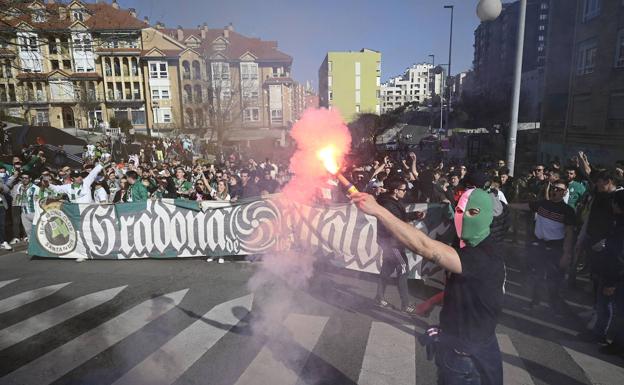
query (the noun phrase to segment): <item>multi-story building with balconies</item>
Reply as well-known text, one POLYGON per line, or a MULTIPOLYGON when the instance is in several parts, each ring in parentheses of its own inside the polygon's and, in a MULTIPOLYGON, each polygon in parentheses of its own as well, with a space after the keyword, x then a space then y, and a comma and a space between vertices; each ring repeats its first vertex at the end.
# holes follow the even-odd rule
POLYGON ((69 3, 35 1, 7 11, 0 29, 0 109, 13 116, 25 118, 33 124, 48 124, 58 127, 91 127, 101 121, 128 119, 138 131, 152 128, 158 131, 176 128, 203 134, 207 128, 231 129, 280 128, 288 127, 296 118, 293 88, 294 82, 290 76, 292 58, 278 50, 276 42, 247 37, 235 32, 231 25, 222 29, 210 29, 205 25, 192 29, 167 29, 162 22, 151 27, 147 19, 139 20, 134 9, 122 10, 116 0, 87 3, 76 0, 69 3))
POLYGON ((129 119, 136 127, 145 127, 145 97, 140 63, 141 43, 141 30, 146 27, 146 23, 137 19, 135 10, 121 10, 117 1, 110 3, 99 2, 94 4, 78 1, 63 3, 34 1, 13 7, 4 14, 0 31, 0 56, 3 62, 0 80, 0 108, 11 115, 25 118, 33 124, 48 124, 59 127, 88 127, 109 119, 113 116, 129 119))

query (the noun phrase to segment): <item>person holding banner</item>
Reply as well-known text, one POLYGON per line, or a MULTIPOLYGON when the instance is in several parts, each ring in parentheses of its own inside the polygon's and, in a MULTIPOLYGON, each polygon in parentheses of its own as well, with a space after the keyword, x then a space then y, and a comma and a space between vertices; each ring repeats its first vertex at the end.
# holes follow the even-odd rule
POLYGON ((373 196, 365 193, 355 193, 350 197, 360 210, 375 217, 398 241, 415 253, 438 264, 450 272, 444 292, 444 302, 440 315, 440 326, 431 328, 419 339, 429 353, 435 354, 439 383, 448 384, 503 384, 502 359, 495 332, 498 317, 502 309, 505 274, 504 262, 496 243, 490 238, 490 227, 493 217, 492 198, 482 189, 469 189, 461 196, 455 211, 455 227, 460 240, 460 247, 456 248, 430 238, 423 232, 398 218, 376 202, 373 196))

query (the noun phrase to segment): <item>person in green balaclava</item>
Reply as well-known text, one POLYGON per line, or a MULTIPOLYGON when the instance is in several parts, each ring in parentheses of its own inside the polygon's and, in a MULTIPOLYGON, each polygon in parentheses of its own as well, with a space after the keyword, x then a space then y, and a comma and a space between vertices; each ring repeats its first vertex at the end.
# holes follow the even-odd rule
POLYGON ((467 244, 474 247, 490 235, 490 228, 493 218, 492 200, 488 193, 481 189, 473 189, 467 191, 461 196, 456 208, 454 220, 457 234, 461 242, 461 248, 467 244))
POLYGON ((502 359, 495 332, 498 317, 501 312, 504 292, 505 268, 500 249, 490 235, 490 227, 493 217, 492 199, 483 189, 469 189, 462 194, 455 211, 455 228, 460 241, 460 247, 456 249, 442 242, 432 239, 422 231, 402 221, 377 203, 371 195, 363 193, 352 194, 351 198, 360 210, 375 217, 394 237, 414 253, 438 264, 449 272, 444 293, 444 302, 440 315, 440 326, 428 329, 419 340, 429 352, 434 351, 440 383, 470 384, 503 384, 502 359))

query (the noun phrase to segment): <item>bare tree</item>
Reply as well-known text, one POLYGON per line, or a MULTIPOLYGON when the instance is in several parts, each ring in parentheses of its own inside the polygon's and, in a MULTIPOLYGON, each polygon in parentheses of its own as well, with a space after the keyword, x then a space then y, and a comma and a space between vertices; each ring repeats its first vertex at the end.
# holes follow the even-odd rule
POLYGON ((79 87, 75 91, 77 101, 76 106, 80 113, 80 115, 84 117, 88 123, 88 127, 92 129, 96 128, 96 122, 90 120, 89 113, 98 110, 100 106, 100 102, 98 98, 97 92, 95 87, 90 90, 87 86, 87 82, 80 82, 79 87))
POLYGON ((259 87, 244 81, 237 87, 232 87, 230 82, 216 81, 213 78, 208 87, 208 96, 207 101, 204 105, 204 110, 208 111, 208 117, 210 126, 209 135, 207 135, 208 141, 215 141, 219 147, 228 139, 229 131, 233 128, 240 127, 242 122, 247 121, 255 121, 259 120, 261 115, 260 108, 260 91, 259 87))

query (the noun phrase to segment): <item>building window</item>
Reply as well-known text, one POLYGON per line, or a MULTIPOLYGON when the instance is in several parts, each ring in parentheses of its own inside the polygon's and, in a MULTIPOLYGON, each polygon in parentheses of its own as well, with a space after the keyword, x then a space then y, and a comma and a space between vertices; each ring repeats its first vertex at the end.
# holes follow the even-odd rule
POLYGON ((142 107, 141 109, 131 109, 131 123, 134 125, 145 125, 145 111, 142 107))
POLYGON ((584 0, 583 9, 583 21, 587 21, 596 17, 600 14, 601 8, 601 0, 584 0))
POLYGON ((82 11, 80 10, 74 10, 72 13, 72 17, 74 21, 84 21, 84 16, 82 11))
POLYGON ((597 44, 595 40, 592 40, 581 43, 577 51, 577 75, 583 75, 593 73, 595 66, 595 62, 597 51, 597 44))
POLYGON ((149 65, 149 70, 150 78, 155 79, 161 78, 165 79, 168 78, 168 72, 167 63, 165 62, 150 62, 149 65))
POLYGON ((331 91, 329 91, 329 93, 328 97, 329 101, 332 101, 333 99, 333 92, 331 91))
POLYGON ((259 108, 247 108, 244 110, 243 117, 243 121, 248 122, 252 122, 259 121, 259 108))
POLYGON ((361 79, 359 75, 356 75, 355 80, 355 88, 356 90, 360 90, 361 88, 361 79))
POLYGON ((355 62, 355 75, 358 76, 361 74, 361 63, 359 62, 355 62))
POLYGON ((46 22, 45 11, 41 10, 37 10, 32 14, 32 18, 33 22, 38 23, 46 22))
POLYGON ((544 10, 548 9, 548 3, 541 3, 540 8, 540 9, 544 10))
POLYGON ((243 81, 248 80, 257 80, 258 78, 258 64, 253 62, 248 62, 246 63, 242 63, 240 64, 241 68, 241 78, 243 81))
POLYGON ((282 121, 283 117, 283 111, 280 109, 272 109, 271 112, 271 120, 274 121, 282 121))
POLYGON ((624 67, 624 30, 620 30, 618 34, 615 61, 615 67, 619 68, 624 67))
POLYGON ((332 80, 332 76, 328 76, 328 87, 332 87, 333 83, 332 80))
POLYGON ((333 61, 328 61, 328 72, 332 72, 332 66, 333 68, 332 62, 333 61))
POLYGON ((356 113, 360 113, 360 105, 356 105, 355 108, 356 113))
POLYGON ((376 78, 376 86, 379 87, 380 85, 380 78, 378 75, 376 78))
POLYGON ((167 107, 168 108, 155 108, 154 111, 154 122, 158 124, 159 123, 171 123, 172 119, 171 108, 167 107))
POLYGON ((355 103, 360 103, 361 101, 361 97, 360 90, 356 90, 355 93, 355 103))
POLYGON ((539 25, 539 31, 544 31, 545 29, 545 25, 539 25))
POLYGON ((608 121, 607 128, 612 129, 624 130, 624 92, 617 92, 610 95, 608 115, 608 121))
POLYGON ((544 36, 543 35, 539 35, 538 37, 538 41, 544 41, 544 36))
POLYGON ((547 20, 548 16, 547 14, 540 14, 539 16, 539 20, 547 20))
POLYGON ((230 79, 230 75, 229 64, 224 62, 213 62, 215 63, 211 63, 211 67, 212 79, 215 80, 228 80, 230 79))

